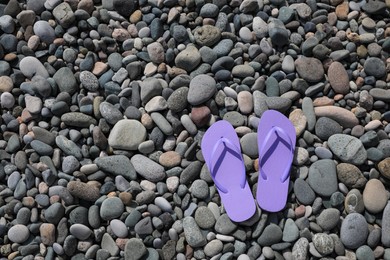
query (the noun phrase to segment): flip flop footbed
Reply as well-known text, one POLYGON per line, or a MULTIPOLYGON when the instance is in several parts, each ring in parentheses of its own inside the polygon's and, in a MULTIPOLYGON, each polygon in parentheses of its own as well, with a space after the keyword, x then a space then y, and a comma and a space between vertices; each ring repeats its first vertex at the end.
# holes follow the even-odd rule
POLYGON ((259 173, 256 199, 260 207, 265 210, 272 212, 276 212, 282 210, 285 206, 287 200, 289 181, 289 173, 295 149, 296 135, 294 127, 289 119, 279 112, 271 110, 264 112, 258 126, 259 167, 260 171, 259 173))
POLYGON ((203 156, 219 193, 226 212, 232 221, 241 222, 251 218, 257 209, 249 186, 245 178, 245 169, 241 152, 239 140, 232 126, 226 121, 222 120, 215 123, 208 129, 203 137, 201 145, 203 156))

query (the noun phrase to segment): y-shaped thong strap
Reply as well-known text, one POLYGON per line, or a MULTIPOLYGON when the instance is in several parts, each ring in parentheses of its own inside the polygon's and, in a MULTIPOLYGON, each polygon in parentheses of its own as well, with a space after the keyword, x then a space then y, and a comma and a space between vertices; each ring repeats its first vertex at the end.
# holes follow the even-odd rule
MULTIPOLYGON (((266 162, 280 143, 289 149, 292 154, 293 150, 293 144, 291 139, 289 135, 281 128, 277 126, 273 126, 264 139, 264 141, 261 146, 259 150, 259 156, 263 155, 259 161, 259 165, 261 177, 266 181, 267 177, 265 173, 262 168, 262 167, 266 162), (264 154, 262 153, 269 142, 272 134, 275 134, 277 137, 273 142, 266 152, 264 154)), ((283 182, 288 178, 290 168, 286 166, 286 169, 284 173, 280 176, 280 181, 283 182)), ((290 160, 289 164, 291 164, 292 158, 289 158, 290 160)))
POLYGON ((210 168, 210 173, 214 181, 214 182, 218 189, 224 193, 228 193, 228 190, 216 180, 215 176, 218 171, 219 168, 223 162, 223 160, 225 156, 228 152, 238 159, 239 159, 242 165, 243 169, 241 173, 240 185, 242 189, 245 187, 246 180, 245 171, 245 165, 244 167, 242 156, 240 152, 240 149, 228 139, 223 137, 221 137, 215 144, 212 151, 211 155, 210 168), (222 152, 216 158, 216 152, 218 148, 222 143, 224 146, 224 148, 222 152), (212 163, 215 162, 215 164, 212 163))

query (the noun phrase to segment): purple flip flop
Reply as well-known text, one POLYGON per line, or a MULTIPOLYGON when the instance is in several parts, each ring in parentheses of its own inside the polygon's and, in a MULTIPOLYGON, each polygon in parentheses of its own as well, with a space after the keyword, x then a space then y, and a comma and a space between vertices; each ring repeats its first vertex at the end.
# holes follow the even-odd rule
POLYGON ((296 139, 296 134, 295 129, 291 121, 280 112, 273 110, 268 110, 263 113, 258 126, 258 138, 259 160, 259 174, 256 198, 259 206, 264 210, 271 212, 276 212, 281 210, 285 207, 287 199, 290 175, 290 170, 294 154, 296 139))
POLYGON ((212 178, 218 191, 227 214, 232 221, 239 222, 245 221, 254 215, 256 207, 250 187, 246 179, 246 173, 238 137, 234 129, 230 123, 224 120, 221 120, 211 125, 204 135, 202 141, 201 145, 203 156, 207 165, 212 178))

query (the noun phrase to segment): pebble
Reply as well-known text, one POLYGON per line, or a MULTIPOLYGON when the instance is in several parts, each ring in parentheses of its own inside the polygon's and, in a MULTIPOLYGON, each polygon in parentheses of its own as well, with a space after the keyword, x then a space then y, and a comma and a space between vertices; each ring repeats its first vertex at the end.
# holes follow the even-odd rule
POLYGON ((82 240, 86 240, 92 233, 92 231, 86 226, 82 224, 75 224, 71 225, 69 230, 71 234, 77 238, 77 239, 82 240))
POLYGON ((387 104, 390 100, 387 79, 388 28, 383 20, 389 1, 343 2, 332 0, 328 3, 285 3, 279 0, 264 1, 248 0, 231 2, 215 1, 144 1, 137 7, 132 1, 103 0, 98 7, 92 0, 70 1, 49 0, 25 1, 10 0, 2 4, 0 63, 1 140, 0 145, 0 213, 0 234, 9 238, 1 241, 0 254, 9 259, 42 255, 48 257, 150 259, 194 258, 199 259, 274 259, 345 258, 356 259, 388 258, 385 249, 390 244, 387 182, 390 178, 387 104), (201 140, 208 127, 217 120, 225 119, 233 125, 239 138, 251 190, 256 191, 257 147, 257 126, 263 112, 273 108, 287 115, 295 127, 297 137, 288 202, 284 213, 259 212, 249 221, 238 224, 230 221, 216 192, 201 153, 201 140), (20 225, 23 241, 12 240, 19 235, 14 229, 20 225), (363 231, 346 228, 348 221, 363 231), (361 221, 350 220, 357 213, 361 221), (306 21, 301 27, 297 19, 306 21), (41 245, 34 242, 37 235, 41 245))
POLYGON ((324 71, 323 67, 321 63, 318 59, 314 58, 301 57, 295 61, 295 66, 297 71, 302 78, 307 81, 313 83, 319 82, 323 77, 324 75, 324 71))
POLYGON ((34 23, 33 28, 35 35, 37 35, 43 43, 44 42, 50 44, 54 41, 55 37, 55 31, 50 25, 47 21, 41 20, 34 23))
POLYGON ((294 183, 294 192, 299 202, 303 204, 304 205, 308 205, 312 204, 316 197, 314 192, 313 190, 306 181, 301 178, 297 178, 294 183))
POLYGON ((135 155, 131 158, 131 162, 133 165, 137 173, 141 175, 143 177, 152 182, 156 182, 160 181, 164 179, 166 175, 164 168, 160 165, 145 156, 138 154, 136 155, 135 155))
POLYGON ((336 227, 337 226, 339 222, 340 214, 339 210, 338 210, 334 208, 330 208, 323 210, 320 214, 316 219, 317 224, 325 231, 329 231, 336 227))
POLYGON ((9 239, 14 242, 17 243, 21 244, 25 242, 29 237, 30 235, 30 233, 28 229, 25 225, 20 224, 16 224, 9 229, 7 234, 9 239))
POLYGON ((126 225, 121 221, 117 219, 113 219, 112 221, 111 219, 110 225, 111 229, 116 236, 120 238, 126 238, 128 234, 128 231, 126 225))
POLYGON ((343 94, 347 94, 349 91, 349 77, 347 72, 343 65, 340 62, 336 61, 329 66, 327 74, 329 81, 335 93, 343 94))
POLYGON ((115 149, 130 150, 137 150, 139 145, 146 139, 146 129, 139 121, 131 119, 124 119, 117 121, 112 129, 108 138, 108 142, 111 147, 115 149))
POLYGON ((282 240, 286 242, 292 242, 296 241, 299 237, 299 230, 297 226, 293 220, 289 218, 288 218, 285 223, 283 231, 283 235, 282 240))
POLYGON ((352 164, 346 163, 341 163, 337 165, 337 174, 338 180, 344 184, 349 188, 362 188, 366 185, 367 181, 366 179, 359 169, 359 168, 352 164))
POLYGON ((191 80, 187 97, 188 102, 192 105, 198 105, 203 103, 210 99, 214 94, 216 91, 216 84, 215 80, 211 77, 207 75, 197 75, 191 80))
POLYGON ((343 244, 348 248, 352 249, 356 249, 361 246, 365 244, 368 234, 368 228, 367 223, 365 219, 361 214, 357 213, 349 213, 342 222, 340 233, 340 237, 343 244))
POLYGON ((347 128, 349 127, 353 127, 357 125, 358 125, 358 120, 354 114, 348 110, 345 109, 340 107, 332 106, 322 106, 318 107, 315 107, 314 110, 317 117, 327 117, 337 122, 342 126, 347 128))
POLYGON ((349 213, 361 213, 364 211, 365 207, 364 208, 364 203, 362 195, 358 189, 353 189, 349 191, 345 199, 345 203, 344 201, 346 211, 349 213))
POLYGON ((84 200, 93 202, 97 200, 100 196, 100 192, 98 187, 85 183, 77 181, 70 181, 67 186, 67 188, 71 195, 84 200))
POLYGON ((219 28, 211 25, 205 25, 196 29, 194 33, 194 37, 196 42, 201 46, 206 46, 210 47, 214 45, 220 40, 221 36, 221 32, 219 28))
POLYGON ((80 81, 84 88, 85 88, 90 91, 94 91, 98 90, 99 86, 99 83, 97 77, 92 73, 88 71, 82 71, 80 74, 80 81))
POLYGON ((222 214, 218 219, 217 217, 216 222, 214 227, 217 232, 223 235, 228 235, 234 231, 237 227, 237 225, 230 220, 227 214, 222 214))
POLYGON ((222 250, 223 248, 223 243, 219 240, 215 239, 206 244, 206 246, 204 248, 204 253, 208 256, 210 257, 218 255, 222 250))
POLYGON ((252 158, 254 158, 258 157, 257 135, 256 133, 255 133, 247 133, 249 134, 245 134, 240 140, 241 147, 244 154, 252 158))
POLYGON ((366 209, 371 213, 376 214, 380 212, 382 212, 386 205, 388 200, 388 196, 385 188, 381 181, 380 181, 376 179, 370 179, 366 184, 363 193, 363 201, 366 209))
POLYGON ((8 92, 4 92, 0 95, 0 99, 1 105, 4 109, 5 108, 9 109, 13 107, 15 103, 15 99, 13 95, 10 93, 8 92))
POLYGON ((309 169, 308 182, 311 188, 318 194, 322 196, 329 196, 338 190, 337 179, 336 166, 332 160, 326 159, 322 159, 324 160, 319 160, 315 162, 311 165, 309 169))
POLYGON ((61 121, 63 121, 66 125, 71 126, 88 127, 91 125, 96 125, 96 119, 95 119, 92 117, 83 113, 77 112, 68 112, 70 113, 66 113, 61 116, 61 121))
POLYGON ((29 113, 34 114, 40 113, 42 108, 42 101, 40 98, 28 95, 25 96, 26 109, 27 109, 29 113))
POLYGON ((187 102, 187 97, 189 89, 188 87, 181 87, 177 89, 176 89, 169 97, 167 101, 167 105, 169 109, 176 113, 179 112, 180 112, 186 108, 188 103, 187 102))
POLYGON ((317 233, 312 238, 315 249, 322 255, 327 255, 332 253, 334 249, 334 244, 333 240, 328 234, 322 233, 317 233))
POLYGON ((209 229, 213 227, 216 221, 214 216, 212 212, 208 207, 202 206, 196 209, 194 218, 196 222, 201 229, 209 229))
POLYGON ((349 163, 356 165, 361 165, 366 161, 367 157, 367 153, 361 141, 355 137, 343 134, 335 134, 328 138, 328 143, 329 147, 334 154, 344 162, 349 163))
POLYGON ((98 167, 100 169, 107 172, 111 173, 115 175, 120 175, 124 177, 128 180, 132 180, 136 179, 136 170, 129 158, 124 155, 111 155, 113 156, 100 157, 96 158, 94 162, 98 167))
POLYGON ((380 59, 376 57, 371 57, 367 59, 364 64, 364 70, 367 74, 368 75, 373 76, 377 78, 382 78, 386 73, 385 65, 383 61, 380 59))
POLYGON ((100 209, 100 217, 104 220, 111 220, 117 218, 122 214, 124 210, 124 206, 122 202, 119 198, 115 197, 111 197, 106 199, 102 202, 100 209))
POLYGON ((257 243, 258 242, 260 246, 270 246, 272 245, 280 242, 282 238, 283 234, 283 233, 279 226, 278 226, 274 224, 269 224, 271 225, 266 226, 263 232, 258 239, 257 243))
POLYGON ((193 70, 198 66, 201 61, 201 56, 197 48, 193 45, 188 45, 185 50, 182 51, 176 56, 175 61, 176 66, 185 70, 189 72, 193 70))
POLYGON ((293 258, 299 260, 303 260, 307 259, 309 247, 309 242, 306 237, 301 237, 294 245, 292 249, 292 254, 293 258))
POLYGON ((381 236, 381 240, 382 244, 386 247, 389 247, 390 243, 390 233, 389 235, 390 227, 390 204, 388 201, 383 212, 382 223, 381 227, 382 229, 381 236))
POLYGON ((126 243, 124 251, 124 256, 126 260, 130 260, 135 259, 133 260, 140 259, 147 253, 147 249, 141 240, 137 238, 130 238, 126 243))
POLYGON ((206 239, 202 233, 195 220, 193 217, 188 216, 183 219, 183 225, 184 233, 187 243, 192 247, 198 247, 206 245, 207 242, 206 239))
POLYGON ((252 112, 253 110, 253 101, 251 93, 247 91, 243 91, 239 93, 237 97, 238 102, 238 106, 240 110, 240 112, 244 114, 248 114, 252 112))
POLYGON ((307 120, 305 116, 303 111, 299 109, 297 109, 292 112, 291 112, 289 116, 289 120, 293 123, 296 133, 296 135, 297 137, 301 135, 305 129, 307 124, 307 120))
POLYGON ((160 208, 165 212, 170 212, 172 211, 172 207, 170 203, 163 197, 156 197, 154 201, 154 204, 160 208))

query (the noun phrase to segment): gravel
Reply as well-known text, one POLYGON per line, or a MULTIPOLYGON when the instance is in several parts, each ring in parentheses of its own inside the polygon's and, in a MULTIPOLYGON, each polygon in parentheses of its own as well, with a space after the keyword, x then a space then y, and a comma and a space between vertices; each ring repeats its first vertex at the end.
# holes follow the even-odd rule
POLYGON ((389 109, 390 95, 389 53, 390 49, 388 1, 331 1, 327 2, 270 0, 218 1, 159 1, 91 0, 69 1, 48 0, 24 1, 1 1, 0 74, 1 133, 0 144, 0 258, 117 259, 186 259, 309 259, 313 258, 350 259, 389 259, 390 209, 388 204, 390 171, 389 109), (278 213, 270 213, 259 208, 253 218, 241 223, 231 222, 205 163, 200 145, 205 131, 216 121, 225 120, 232 124, 239 138, 248 184, 256 195, 258 176, 257 134, 266 134, 256 127, 262 115, 268 108, 280 111, 293 123, 297 136, 286 207, 278 213))

